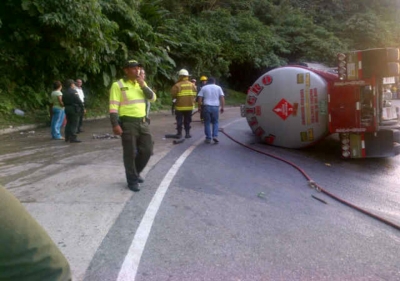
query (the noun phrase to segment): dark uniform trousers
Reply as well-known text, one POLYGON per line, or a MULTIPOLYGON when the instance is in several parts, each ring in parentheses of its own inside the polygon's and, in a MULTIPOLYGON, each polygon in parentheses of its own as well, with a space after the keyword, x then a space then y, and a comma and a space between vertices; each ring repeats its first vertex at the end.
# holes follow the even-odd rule
POLYGON ((179 110, 175 110, 177 126, 177 130, 178 134, 181 134, 182 132, 182 125, 187 133, 190 131, 192 119, 192 110, 187 110, 183 111, 179 110))
POLYGON ((80 115, 82 113, 76 111, 76 106, 72 105, 66 105, 65 108, 65 112, 67 120, 67 123, 65 127, 65 136, 66 140, 75 140, 77 137, 76 133, 77 133, 78 126, 80 115))
POLYGON ((77 128, 77 132, 81 132, 82 131, 81 129, 83 121, 84 114, 83 110, 80 114, 79 112, 79 118, 77 128))
POLYGON ((128 185, 133 184, 138 182, 138 177, 148 162, 153 151, 153 145, 152 136, 150 132, 148 123, 146 121, 145 117, 140 118, 121 116, 120 119, 120 124, 123 131, 122 135, 123 157, 126 176, 128 185))

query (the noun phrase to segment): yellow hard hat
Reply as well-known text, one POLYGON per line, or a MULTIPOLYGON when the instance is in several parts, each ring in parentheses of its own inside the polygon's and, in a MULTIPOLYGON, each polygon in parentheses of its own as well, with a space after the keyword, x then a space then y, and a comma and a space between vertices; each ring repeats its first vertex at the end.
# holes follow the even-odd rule
POLYGON ((207 81, 208 78, 205 76, 201 76, 200 79, 200 81, 207 81))

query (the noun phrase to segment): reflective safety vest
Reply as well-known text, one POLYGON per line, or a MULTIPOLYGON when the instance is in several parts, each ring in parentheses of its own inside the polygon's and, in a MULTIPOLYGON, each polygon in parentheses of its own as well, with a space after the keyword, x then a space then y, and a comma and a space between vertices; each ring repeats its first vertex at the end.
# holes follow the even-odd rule
POLYGON ((174 87, 177 92, 176 95, 176 100, 175 109, 179 111, 182 111, 193 110, 195 105, 196 90, 195 87, 192 82, 191 82, 187 80, 183 80, 183 81, 178 82, 174 87))
POLYGON ((146 101, 145 96, 142 90, 137 82, 127 81, 121 79, 112 84, 110 91, 109 113, 116 113, 120 116, 138 117, 142 117, 146 116, 146 101))

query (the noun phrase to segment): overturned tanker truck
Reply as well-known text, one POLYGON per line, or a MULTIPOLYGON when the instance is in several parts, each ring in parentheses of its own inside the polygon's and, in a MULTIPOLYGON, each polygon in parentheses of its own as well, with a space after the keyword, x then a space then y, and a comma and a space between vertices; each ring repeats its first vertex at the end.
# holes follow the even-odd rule
POLYGON ((381 48, 349 52, 337 56, 338 64, 334 71, 313 66, 295 66, 291 65, 277 68, 270 71, 261 76, 248 90, 246 104, 241 107, 242 116, 246 118, 251 130, 264 142, 271 145, 289 148, 302 148, 312 146, 322 139, 331 134, 339 134, 341 149, 341 157, 346 158, 387 157, 394 156, 400 153, 400 138, 399 109, 392 104, 392 97, 389 87, 399 82, 400 67, 399 63, 400 53, 398 48, 381 48))

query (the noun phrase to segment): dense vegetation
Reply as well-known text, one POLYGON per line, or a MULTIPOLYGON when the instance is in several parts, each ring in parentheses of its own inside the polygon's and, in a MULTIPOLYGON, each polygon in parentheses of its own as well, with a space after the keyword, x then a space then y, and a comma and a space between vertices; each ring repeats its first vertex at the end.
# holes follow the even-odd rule
POLYGON ((148 83, 156 89, 161 102, 168 100, 168 90, 175 80, 177 71, 181 68, 187 68, 194 76, 211 75, 216 76, 224 87, 244 91, 261 74, 271 68, 293 62, 316 61, 333 65, 337 51, 378 47, 400 46, 400 1, 393 0, 193 0, 1 0, 0 6, 0 114, 7 119, 14 108, 19 108, 27 112, 45 112, 52 81, 79 78, 85 81, 88 105, 93 111, 106 112, 105 102, 110 83, 121 74, 120 65, 127 58, 134 58, 144 63, 148 76, 148 83))

